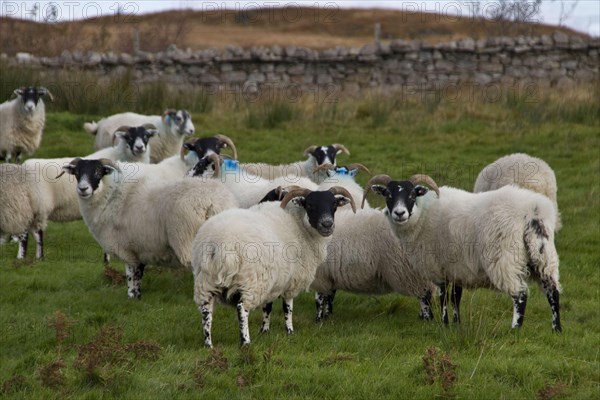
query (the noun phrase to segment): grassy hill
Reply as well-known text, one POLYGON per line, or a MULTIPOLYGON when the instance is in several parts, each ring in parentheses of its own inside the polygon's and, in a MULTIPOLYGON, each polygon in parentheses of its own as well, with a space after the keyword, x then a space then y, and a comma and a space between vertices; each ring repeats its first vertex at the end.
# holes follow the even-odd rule
POLYGON ((223 47, 227 45, 242 46, 294 45, 321 49, 334 47, 339 45, 359 47, 372 42, 375 23, 381 23, 382 40, 399 38, 424 40, 430 42, 443 42, 469 36, 477 38, 493 35, 538 35, 560 30, 570 34, 583 35, 566 28, 539 24, 519 24, 507 21, 493 21, 466 17, 459 17, 429 13, 406 12, 397 10, 363 9, 288 8, 284 9, 260 9, 244 12, 209 12, 181 10, 134 16, 126 15, 110 16, 94 19, 53 24, 48 24, 2 17, 0 27, 0 52, 11 54, 21 51, 42 55, 58 55, 64 50, 87 50, 125 52, 132 52, 132 33, 135 28, 140 32, 142 51, 160 51, 173 42, 181 48, 223 47))

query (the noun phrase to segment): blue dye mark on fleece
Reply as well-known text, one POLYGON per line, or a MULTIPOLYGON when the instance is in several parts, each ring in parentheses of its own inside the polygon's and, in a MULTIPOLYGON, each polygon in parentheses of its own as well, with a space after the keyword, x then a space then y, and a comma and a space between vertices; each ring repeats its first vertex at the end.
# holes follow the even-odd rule
POLYGON ((225 159, 223 163, 222 168, 226 171, 238 171, 239 169, 239 162, 236 160, 225 159))

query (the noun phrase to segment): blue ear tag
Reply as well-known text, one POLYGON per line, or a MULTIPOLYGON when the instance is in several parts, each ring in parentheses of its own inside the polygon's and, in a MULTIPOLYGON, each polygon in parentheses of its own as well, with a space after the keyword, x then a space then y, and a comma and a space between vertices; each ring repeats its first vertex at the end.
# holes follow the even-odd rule
POLYGON ((350 177, 354 177, 357 175, 358 171, 358 169, 354 169, 350 170, 346 167, 336 167, 335 170, 336 174, 350 176, 350 177))
POLYGON ((223 163, 223 168, 226 170, 237 170, 239 167, 239 161, 235 160, 227 159, 225 159, 223 163))

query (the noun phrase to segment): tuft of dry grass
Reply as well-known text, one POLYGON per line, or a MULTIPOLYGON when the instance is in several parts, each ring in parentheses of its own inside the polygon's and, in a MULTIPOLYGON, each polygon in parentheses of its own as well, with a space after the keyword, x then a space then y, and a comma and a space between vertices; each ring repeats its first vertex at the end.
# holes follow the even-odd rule
POLYGON ((452 388, 457 380, 456 366, 448 354, 437 348, 431 347, 426 350, 424 355, 422 358, 426 375, 427 383, 431 385, 438 381, 441 385, 445 396, 449 396, 452 388))
POLYGON ((54 388, 62 386, 66 383, 66 379, 62 370, 64 369, 66 365, 62 359, 59 359, 43 366, 38 370, 38 376, 40 380, 43 385, 49 387, 54 388))
POLYGON ((125 283, 126 278, 124 274, 109 266, 105 266, 103 274, 108 280, 112 285, 121 285, 125 283))
POLYGON ((561 397, 565 395, 566 387, 565 383, 559 382, 553 383, 548 383, 537 392, 536 399, 539 400, 550 400, 555 399, 561 397))
POLYGON ((206 368, 216 369, 224 371, 229 369, 229 362, 227 358, 223 354, 221 350, 217 348, 213 348, 210 355, 202 362, 202 366, 206 368))
POLYGON ((25 388, 27 384, 27 380, 26 380, 25 376, 21 375, 22 374, 13 375, 13 376, 4 382, 0 388, 0 394, 7 394, 17 392, 25 388))
POLYGON ((78 323, 77 321, 69 319, 66 315, 59 310, 56 310, 52 316, 48 318, 48 326, 54 329, 57 345, 58 350, 60 355, 63 343, 72 335, 71 328, 78 323))
POLYGON ((322 367, 327 367, 342 362, 352 361, 356 358, 354 356, 350 354, 340 353, 336 353, 321 361, 319 365, 322 367))
POLYGON ((112 325, 108 325, 101 328, 95 337, 88 343, 77 346, 78 352, 74 362, 74 367, 84 372, 85 377, 92 382, 100 382, 105 383, 111 380, 114 375, 114 367, 124 365, 129 365, 132 361, 132 357, 138 359, 157 360, 161 352, 161 348, 158 343, 151 341, 139 341, 127 344, 123 342, 123 333, 121 328, 112 325))

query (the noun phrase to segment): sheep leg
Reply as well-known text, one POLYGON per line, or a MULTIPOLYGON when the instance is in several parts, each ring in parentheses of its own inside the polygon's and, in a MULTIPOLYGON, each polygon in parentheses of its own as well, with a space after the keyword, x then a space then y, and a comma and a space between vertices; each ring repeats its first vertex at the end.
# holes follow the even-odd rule
POLYGON ((243 301, 240 301, 237 305, 237 311, 240 333, 240 345, 245 346, 250 344, 249 323, 249 312, 244 307, 243 301))
POLYGON ((562 332, 562 328, 560 319, 559 302, 559 295, 558 286, 552 279, 548 278, 542 280, 542 285, 548 301, 551 308, 552 314, 552 327, 555 332, 562 332))
POLYGON ((332 315, 333 313, 333 302, 336 294, 336 290, 333 290, 330 295, 327 295, 326 298, 326 302, 325 315, 332 315))
POLYGON ((423 320, 429 320, 433 319, 433 313, 431 308, 431 304, 432 294, 430 290, 426 290, 425 295, 419 299, 420 301, 420 309, 419 318, 423 320))
POLYGON ((211 296, 211 298, 205 302, 199 307, 202 317, 202 321, 204 337, 204 346, 208 348, 212 348, 212 339, 211 335, 212 325, 212 318, 213 312, 214 300, 211 296))
POLYGON ((316 317, 316 322, 320 322, 323 319, 324 315, 324 307, 325 299, 327 296, 322 293, 318 292, 315 293, 316 317))
POLYGON ((127 279, 128 287, 128 297, 141 299, 141 281, 143 276, 145 265, 140 263, 136 265, 127 265, 126 270, 127 279))
POLYGON ((527 302, 527 293, 523 291, 519 293, 515 296, 513 296, 513 304, 514 310, 513 315, 512 328, 519 328, 522 326, 527 302))
POLYGON ((21 164, 21 152, 17 152, 15 158, 15 164, 21 164))
POLYGON ((293 324, 292 320, 293 306, 293 299, 285 299, 284 297, 283 302, 283 307, 284 319, 287 333, 289 334, 293 334, 293 324))
POLYGON ((272 302, 269 302, 263 306, 263 318, 261 327, 260 331, 261 333, 265 333, 269 331, 270 327, 270 316, 272 309, 272 302))
POLYGON ((450 324, 449 323, 448 313, 447 300, 447 293, 447 283, 444 283, 440 285, 440 301, 442 316, 442 322, 446 325, 450 324))
POLYGON ((104 266, 108 266, 110 263, 110 254, 106 253, 103 253, 103 260, 104 266))
POLYGON ((33 233, 36 243, 36 258, 38 259, 42 259, 44 255, 43 252, 43 231, 40 229, 33 233))
POLYGON ((28 232, 25 232, 18 236, 19 240, 17 259, 24 259, 26 255, 28 242, 28 232))
POLYGON ((454 282, 451 296, 451 300, 453 308, 453 322, 456 323, 460 323, 460 304, 462 296, 462 287, 454 282))

